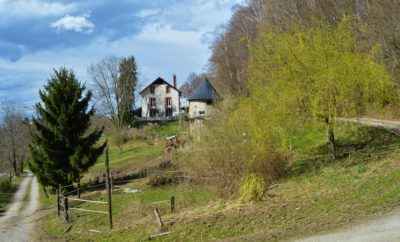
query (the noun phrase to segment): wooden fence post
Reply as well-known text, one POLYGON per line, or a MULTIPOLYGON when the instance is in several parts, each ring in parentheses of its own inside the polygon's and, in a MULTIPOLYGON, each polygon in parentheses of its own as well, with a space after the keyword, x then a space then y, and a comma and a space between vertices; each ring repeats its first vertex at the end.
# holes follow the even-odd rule
POLYGON ((61 193, 60 195, 61 191, 61 186, 60 183, 57 189, 57 216, 60 217, 60 205, 61 199, 60 200, 61 193))
POLYGON ((114 186, 113 181, 113 177, 111 173, 110 176, 110 187, 112 192, 114 186))
POLYGON ((112 214, 112 197, 110 176, 109 159, 109 150, 107 146, 106 153, 106 161, 105 161, 107 176, 107 182, 106 180, 108 198, 108 209, 109 221, 110 229, 114 228, 113 227, 112 214))
POLYGON ((172 196, 171 199, 171 213, 174 213, 175 211, 175 196, 172 196))
POLYGON ((64 196, 64 216, 65 222, 69 223, 67 222, 69 222, 69 218, 68 209, 69 208, 68 201, 68 197, 66 196, 64 196))
POLYGON ((163 222, 158 208, 156 208, 155 207, 154 212, 156 219, 156 221, 159 227, 159 231, 162 232, 163 232, 164 227, 164 223, 163 222))
POLYGON ((78 179, 77 190, 77 194, 78 198, 82 198, 81 197, 80 187, 81 188, 80 184, 81 186, 80 181, 80 176, 78 179))

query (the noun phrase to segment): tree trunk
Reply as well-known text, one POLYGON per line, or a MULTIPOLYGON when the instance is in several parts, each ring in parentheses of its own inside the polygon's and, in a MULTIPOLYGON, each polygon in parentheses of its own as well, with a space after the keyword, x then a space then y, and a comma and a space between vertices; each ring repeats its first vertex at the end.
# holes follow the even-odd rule
POLYGON ((15 176, 19 176, 17 165, 16 159, 15 161, 14 159, 12 163, 13 169, 15 176))
POLYGON ((326 122, 328 129, 328 141, 329 151, 332 158, 332 159, 336 159, 337 158, 336 149, 336 144, 334 130, 334 126, 329 118, 326 118, 326 122))
POLYGON ((9 183, 12 184, 12 180, 13 176, 12 177, 12 173, 10 170, 9 175, 9 183))
POLYGON ((20 164, 20 174, 23 174, 24 170, 24 163, 21 159, 20 164))
POLYGON ((18 163, 17 160, 15 146, 14 147, 14 143, 13 141, 12 154, 12 163, 13 169, 15 176, 19 176, 18 164, 16 163, 18 163))

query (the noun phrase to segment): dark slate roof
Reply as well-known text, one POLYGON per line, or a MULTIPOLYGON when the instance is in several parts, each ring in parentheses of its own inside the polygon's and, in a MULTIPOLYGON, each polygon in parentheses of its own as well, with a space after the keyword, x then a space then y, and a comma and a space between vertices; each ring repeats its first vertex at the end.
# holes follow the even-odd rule
POLYGON ((160 77, 158 77, 158 78, 145 87, 140 93, 141 94, 147 89, 151 86, 155 84, 159 85, 164 84, 165 84, 176 90, 180 93, 182 92, 180 90, 169 83, 162 78, 160 77))
POLYGON ((218 99, 219 97, 217 92, 210 82, 208 81, 210 80, 205 79, 202 84, 197 87, 194 91, 187 99, 190 101, 200 100, 203 101, 214 101, 218 99))

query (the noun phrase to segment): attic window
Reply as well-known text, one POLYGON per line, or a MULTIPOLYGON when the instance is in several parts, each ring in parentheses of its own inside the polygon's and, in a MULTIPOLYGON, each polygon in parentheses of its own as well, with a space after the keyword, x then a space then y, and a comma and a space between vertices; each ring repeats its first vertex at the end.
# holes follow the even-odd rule
POLYGON ((170 93, 170 86, 167 85, 166 88, 166 93, 170 93))
POLYGON ((150 93, 153 94, 155 93, 155 86, 153 85, 151 86, 150 87, 150 93))

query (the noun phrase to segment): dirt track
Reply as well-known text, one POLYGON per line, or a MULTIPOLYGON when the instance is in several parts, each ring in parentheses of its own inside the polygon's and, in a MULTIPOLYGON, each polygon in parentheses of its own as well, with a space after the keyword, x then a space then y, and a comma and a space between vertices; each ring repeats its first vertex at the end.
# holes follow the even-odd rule
POLYGON ((33 216, 37 210, 39 205, 39 186, 36 178, 31 175, 24 178, 18 190, 15 195, 13 202, 9 207, 7 211, 4 216, 0 217, 0 242, 25 242, 32 241, 30 236, 32 231, 33 225, 33 216))
POLYGON ((400 241, 400 211, 398 210, 391 214, 362 224, 351 226, 345 229, 334 232, 329 233, 315 236, 300 240, 296 240, 296 242, 396 242, 400 241))
POLYGON ((373 127, 384 128, 390 131, 399 135, 400 135, 400 121, 383 120, 368 118, 338 118, 337 121, 342 122, 348 122, 361 124, 367 126, 373 127))

